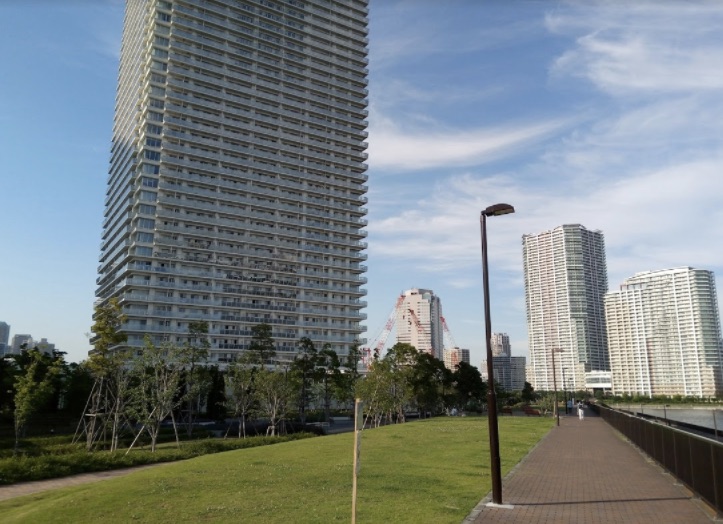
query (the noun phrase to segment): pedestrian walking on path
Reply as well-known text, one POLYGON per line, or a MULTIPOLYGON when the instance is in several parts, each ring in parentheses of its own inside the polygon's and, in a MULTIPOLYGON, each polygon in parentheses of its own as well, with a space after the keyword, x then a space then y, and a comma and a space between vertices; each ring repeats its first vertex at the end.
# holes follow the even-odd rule
POLYGON ((582 402, 579 402, 577 406, 578 414, 580 420, 583 420, 585 417, 584 410, 584 406, 582 402))
POLYGON ((512 523, 517 524, 545 523, 566 524, 607 524, 612 522, 643 524, 710 524, 715 521, 715 512, 624 438, 590 409, 584 425, 577 423, 571 418, 561 418, 561 426, 553 428, 530 453, 502 482, 502 505, 488 505, 491 495, 482 500, 463 523, 468 524, 512 523))

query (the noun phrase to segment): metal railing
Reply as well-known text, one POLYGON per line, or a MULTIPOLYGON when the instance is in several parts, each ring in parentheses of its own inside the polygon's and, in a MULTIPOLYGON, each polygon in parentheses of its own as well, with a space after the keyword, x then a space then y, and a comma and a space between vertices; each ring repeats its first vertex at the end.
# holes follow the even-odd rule
POLYGON ((660 423, 654 422, 603 406, 598 405, 593 407, 607 423, 619 431, 638 447, 686 485, 695 493, 713 507, 719 514, 723 514, 723 443, 677 429, 660 423))

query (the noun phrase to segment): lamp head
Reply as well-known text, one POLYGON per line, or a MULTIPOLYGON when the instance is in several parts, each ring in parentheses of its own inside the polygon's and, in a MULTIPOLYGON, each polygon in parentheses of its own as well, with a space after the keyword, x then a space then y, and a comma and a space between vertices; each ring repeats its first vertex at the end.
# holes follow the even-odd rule
POLYGON ((480 213, 485 216, 494 216, 514 213, 514 207, 511 205, 503 203, 499 203, 488 207, 480 213))

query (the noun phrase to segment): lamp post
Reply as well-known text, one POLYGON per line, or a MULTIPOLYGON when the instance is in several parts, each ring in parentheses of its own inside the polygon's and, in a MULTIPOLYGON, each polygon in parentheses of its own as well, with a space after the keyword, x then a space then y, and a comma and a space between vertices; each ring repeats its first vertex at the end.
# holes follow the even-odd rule
POLYGON ((556 418, 556 423, 558 427, 560 424, 559 415, 558 398, 558 394, 556 380, 555 354, 563 351, 562 349, 558 348, 551 349, 552 358, 553 376, 554 398, 554 414, 556 418))
POLYGON ((488 385, 487 390, 488 419, 489 431, 492 486, 492 500, 494 504, 502 504, 502 491, 497 412, 496 395, 494 387, 494 379, 493 360, 491 344, 491 335, 492 337, 490 314, 489 284, 486 223, 486 217, 514 213, 514 207, 508 204, 499 203, 488 207, 482 211, 480 216, 484 301, 486 337, 486 348, 488 385))
POLYGON ((563 367, 562 370, 563 392, 563 398, 565 406, 565 415, 568 415, 568 407, 567 388, 565 374, 566 368, 563 367))

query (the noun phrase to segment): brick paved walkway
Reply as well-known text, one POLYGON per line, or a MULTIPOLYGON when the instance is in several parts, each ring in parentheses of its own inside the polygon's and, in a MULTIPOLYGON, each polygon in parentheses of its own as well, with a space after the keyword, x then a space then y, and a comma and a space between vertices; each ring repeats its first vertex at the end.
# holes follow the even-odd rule
POLYGON ((515 523, 585 524, 602 523, 709 524, 715 520, 715 512, 632 445, 600 418, 586 410, 587 417, 581 421, 575 416, 561 417, 561 427, 555 427, 502 483, 502 505, 512 505, 511 509, 486 506, 492 495, 484 499, 466 520, 464 524, 515 523))

